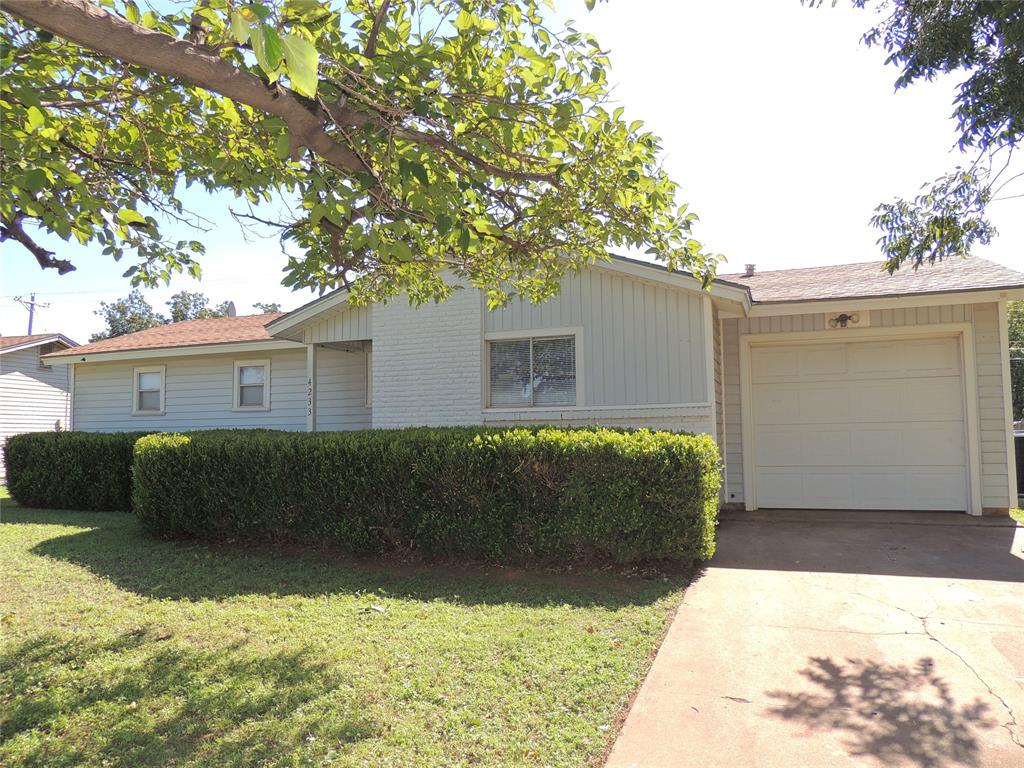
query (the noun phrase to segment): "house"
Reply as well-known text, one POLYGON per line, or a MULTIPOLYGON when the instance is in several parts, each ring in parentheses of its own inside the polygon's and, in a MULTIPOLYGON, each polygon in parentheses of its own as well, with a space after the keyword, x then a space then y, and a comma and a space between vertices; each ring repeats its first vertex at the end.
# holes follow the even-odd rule
POLYGON ((588 424, 698 431, 714 435, 723 450, 725 476, 722 503, 759 508, 921 509, 1005 513, 1015 496, 1005 301, 1024 297, 1024 275, 982 259, 956 260, 888 276, 874 263, 723 275, 705 292, 695 278, 645 262, 615 258, 563 279, 560 295, 539 306, 516 300, 491 312, 476 289, 458 289, 447 302, 414 308, 402 300, 362 307, 348 305, 346 291, 336 291, 287 314, 188 321, 50 354, 47 361, 69 366, 73 395, 72 425, 75 430, 188 430, 224 427, 330 430, 451 424, 588 424))
MULTIPOLYGON (((68 429, 70 421, 69 368, 64 365, 52 365, 45 361, 44 355, 78 346, 75 342, 60 334, 51 333, 20 336, 0 336, 0 446, 12 435, 25 432, 48 431, 68 429)), ((0 481, 4 481, 5 469, 0 461, 0 481)))

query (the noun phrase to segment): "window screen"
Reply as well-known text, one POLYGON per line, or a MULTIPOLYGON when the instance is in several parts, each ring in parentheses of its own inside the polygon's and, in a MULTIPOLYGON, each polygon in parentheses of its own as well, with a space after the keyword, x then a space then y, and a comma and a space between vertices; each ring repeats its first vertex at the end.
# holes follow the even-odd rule
POLYGON ((161 384, 162 374, 156 370, 136 373, 136 411, 162 411, 161 394, 161 384))
POLYGON ((491 342, 489 380, 490 392, 489 405, 495 407, 574 405, 576 401, 575 337, 552 337, 491 342))
POLYGON ((238 370, 239 391, 238 396, 238 403, 240 407, 264 407, 265 379, 265 366, 258 366, 240 366, 238 370))

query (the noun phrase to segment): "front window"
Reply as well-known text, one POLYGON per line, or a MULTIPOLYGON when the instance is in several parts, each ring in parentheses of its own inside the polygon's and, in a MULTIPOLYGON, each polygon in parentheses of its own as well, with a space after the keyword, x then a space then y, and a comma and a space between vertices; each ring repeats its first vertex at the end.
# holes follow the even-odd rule
POLYGON ((154 366, 134 369, 133 392, 133 414, 160 414, 164 412, 164 366, 154 366))
POLYGON ((269 361, 261 360, 257 361, 240 361, 235 363, 235 385, 234 408, 239 409, 269 409, 269 384, 270 378, 269 361))
POLYGON ((489 342, 489 403, 491 407, 571 406, 576 404, 576 369, 575 336, 559 336, 495 341, 489 342))

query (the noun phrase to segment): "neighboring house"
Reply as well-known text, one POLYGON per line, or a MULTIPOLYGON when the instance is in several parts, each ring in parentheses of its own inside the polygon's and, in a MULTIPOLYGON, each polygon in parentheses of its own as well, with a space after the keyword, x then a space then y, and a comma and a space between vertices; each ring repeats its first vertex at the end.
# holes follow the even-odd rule
MULTIPOLYGON (((78 346, 75 342, 60 334, 51 333, 22 336, 0 336, 0 446, 12 435, 27 432, 49 431, 69 429, 70 415, 69 370, 65 365, 51 365, 43 360, 44 355, 78 346)), ((4 463, 0 461, 0 482, 5 478, 4 463)))
POLYGON ((74 395, 74 430, 184 430, 231 427, 325 430, 453 424, 589 424, 699 431, 714 435, 724 451, 723 502, 757 508, 921 509, 1005 512, 1015 497, 1005 301, 1024 297, 1024 275, 980 259, 957 260, 887 276, 873 263, 721 276, 704 292, 696 279, 644 262, 616 258, 564 279, 560 295, 539 306, 515 300, 505 308, 489 312, 479 290, 457 289, 447 302, 414 308, 402 299, 366 307, 348 306, 346 291, 336 291, 287 314, 191 321, 161 327, 53 354, 49 362, 70 364, 74 395))

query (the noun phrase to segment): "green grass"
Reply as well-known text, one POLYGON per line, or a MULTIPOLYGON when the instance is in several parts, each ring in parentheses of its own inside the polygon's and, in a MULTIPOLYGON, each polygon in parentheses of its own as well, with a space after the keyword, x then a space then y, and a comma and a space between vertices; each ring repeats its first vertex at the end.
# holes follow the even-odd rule
POLYGON ((5 500, 0 517, 0 766, 437 766, 588 765, 599 762, 680 598, 685 579, 530 574, 503 569, 435 568, 359 563, 308 553, 279 554, 154 540, 143 534, 130 514, 26 510, 5 500))
POLYGON ((1018 508, 1010 510, 1010 516, 1014 519, 1020 524, 1024 525, 1024 509, 1018 508))

